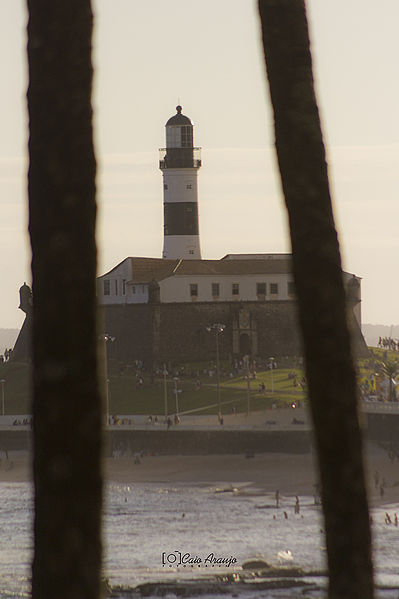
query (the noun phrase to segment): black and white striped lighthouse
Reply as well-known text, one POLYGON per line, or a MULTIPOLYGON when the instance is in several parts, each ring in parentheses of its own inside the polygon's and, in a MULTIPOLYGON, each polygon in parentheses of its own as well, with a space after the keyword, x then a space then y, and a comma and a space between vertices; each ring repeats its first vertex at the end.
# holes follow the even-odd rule
POLYGON ((170 259, 201 259, 199 236, 198 211, 198 197, 197 174, 201 164, 201 149, 193 146, 193 123, 188 117, 182 114, 182 106, 176 106, 177 113, 166 122, 166 148, 160 149, 160 161, 159 166, 163 174, 164 196, 164 235, 163 258, 170 259))

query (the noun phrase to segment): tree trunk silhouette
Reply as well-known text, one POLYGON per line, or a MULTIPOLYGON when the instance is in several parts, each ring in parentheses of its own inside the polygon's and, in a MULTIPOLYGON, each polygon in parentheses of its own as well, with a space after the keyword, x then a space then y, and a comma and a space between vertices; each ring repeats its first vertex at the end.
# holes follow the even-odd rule
POLYGON ((92 138, 91 86, 92 82, 91 49, 92 14, 89 0, 28 0, 29 126, 29 228, 32 248, 33 302, 33 383, 35 515, 34 530, 35 544, 33 566, 32 591, 34 599, 97 599, 99 595, 101 549, 100 534, 100 515, 102 500, 101 461, 101 404, 97 381, 96 358, 96 308, 95 287, 96 265, 95 228, 95 161, 92 138))
POLYGON ((324 148, 317 105, 313 86, 312 67, 304 0, 258 0, 267 72, 274 115, 276 146, 283 190, 289 217, 293 256, 293 266, 306 364, 306 371, 319 461, 330 579, 328 596, 332 599, 370 599, 373 595, 370 530, 362 457, 362 447, 357 408, 357 389, 346 317, 345 295, 338 241, 333 218, 324 148))

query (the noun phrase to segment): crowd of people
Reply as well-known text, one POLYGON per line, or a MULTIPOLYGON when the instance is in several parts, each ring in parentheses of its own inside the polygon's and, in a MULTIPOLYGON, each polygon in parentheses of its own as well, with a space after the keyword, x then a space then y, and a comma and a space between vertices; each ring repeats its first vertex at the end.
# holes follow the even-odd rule
POLYGON ((399 351, 399 339, 394 339, 390 337, 381 337, 380 335, 378 343, 378 347, 393 351, 399 351))
POLYGON ((13 422, 13 426, 28 426, 32 427, 33 422, 32 418, 23 418, 22 420, 18 419, 15 419, 13 422))
POLYGON ((4 354, 1 354, 0 357, 0 363, 8 362, 10 360, 12 353, 12 348, 8 349, 7 348, 4 350, 4 354))

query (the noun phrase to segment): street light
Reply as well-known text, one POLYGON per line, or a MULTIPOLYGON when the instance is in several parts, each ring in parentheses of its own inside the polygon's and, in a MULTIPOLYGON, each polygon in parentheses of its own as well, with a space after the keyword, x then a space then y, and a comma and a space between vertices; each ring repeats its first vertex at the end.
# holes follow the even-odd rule
POLYGON ((249 359, 249 355, 245 355, 244 359, 246 366, 247 387, 247 416, 249 416, 250 412, 250 378, 249 359))
POLYGON ((108 354, 107 347, 109 342, 114 342, 116 338, 107 333, 102 333, 99 338, 104 344, 104 370, 105 392, 106 405, 105 414, 105 423, 107 427, 109 424, 109 389, 108 368, 108 354))
POLYGON ((179 378, 175 376, 174 378, 173 376, 174 386, 175 386, 174 388, 176 407, 176 416, 178 417, 179 412, 178 397, 178 386, 179 378))
POLYGON ((2 386, 2 414, 4 417, 5 413, 5 385, 6 381, 5 379, 1 379, 0 382, 2 386))
POLYGON ((206 329, 208 332, 215 331, 216 345, 216 361, 217 383, 217 396, 218 406, 219 420, 221 420, 222 415, 221 410, 220 389, 219 356, 219 334, 223 332, 227 325, 219 323, 215 323, 207 326, 206 329))
POLYGON ((274 373, 273 373, 275 366, 275 361, 274 357, 270 357, 269 359, 269 363, 268 364, 270 370, 271 368, 271 391, 273 394, 274 390, 274 373))
POLYGON ((165 417, 165 422, 167 421, 168 415, 168 409, 167 390, 167 378, 168 372, 166 368, 166 364, 164 362, 163 370, 164 390, 164 397, 165 417))

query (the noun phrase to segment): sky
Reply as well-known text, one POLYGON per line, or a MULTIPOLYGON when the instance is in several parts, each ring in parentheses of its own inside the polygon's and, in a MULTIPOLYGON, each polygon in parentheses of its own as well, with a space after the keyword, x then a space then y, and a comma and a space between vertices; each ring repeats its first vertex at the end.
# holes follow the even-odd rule
MULTIPOLYGON (((99 255, 98 273, 103 274, 128 256, 162 256, 163 184, 158 166, 158 148, 165 146, 165 124, 179 102, 195 125, 195 145, 202 147, 202 167, 199 172, 199 205, 202 258, 217 259, 228 253, 277 253, 290 251, 289 236, 274 148, 273 123, 264 66, 256 1, 252 0, 152 0, 146 3, 129 0, 93 0, 94 22, 93 50, 94 76, 93 97, 99 214, 97 228, 99 255)), ((399 3, 395 0, 307 0, 307 4, 317 96, 327 154, 332 195, 344 269, 362 277, 362 318, 364 323, 399 324, 397 260, 399 240, 399 117, 398 37, 399 3)), ((27 120, 26 3, 4 0, 0 10, 0 75, 2 83, 0 107, 0 328, 20 327, 25 316, 18 308, 18 290, 24 281, 31 282, 29 239, 27 233, 27 120)))

